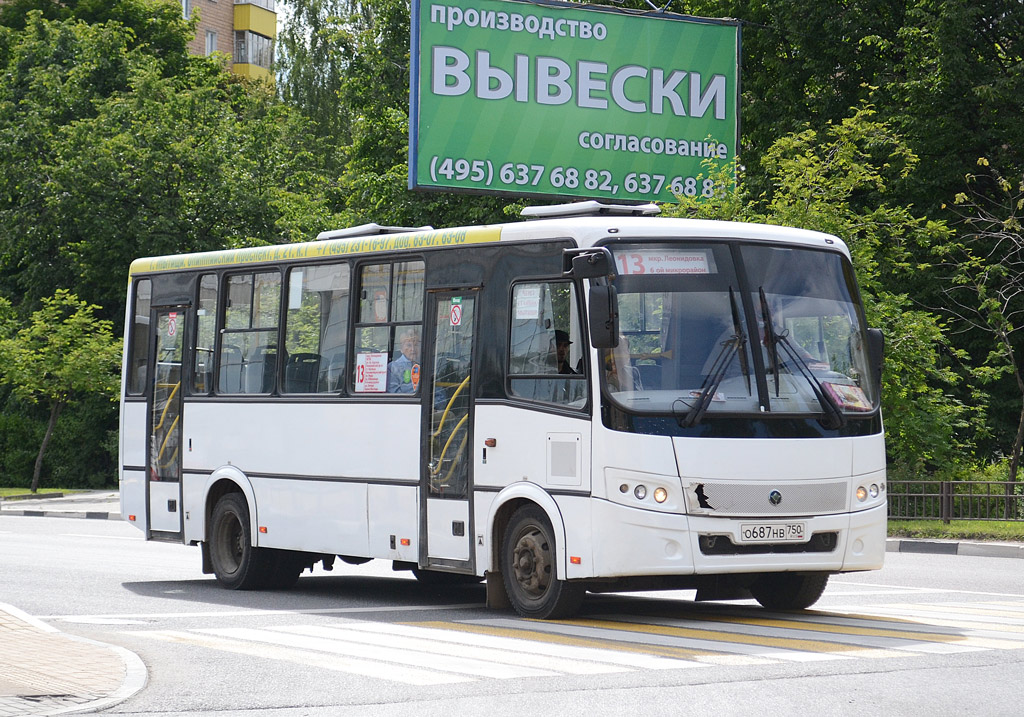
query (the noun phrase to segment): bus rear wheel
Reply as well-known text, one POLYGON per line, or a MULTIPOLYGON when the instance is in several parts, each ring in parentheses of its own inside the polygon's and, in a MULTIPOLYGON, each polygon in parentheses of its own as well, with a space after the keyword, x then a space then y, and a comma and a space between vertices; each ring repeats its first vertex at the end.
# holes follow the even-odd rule
POLYGON ((209 552, 214 573, 218 581, 227 588, 237 590, 257 589, 265 585, 275 562, 266 552, 252 545, 248 507, 244 497, 238 493, 228 493, 218 500, 212 513, 209 536, 209 552))
POLYGON ((795 610, 806 609, 815 603, 823 594, 829 578, 829 573, 768 573, 760 576, 750 587, 751 594, 764 608, 782 610, 795 610))
POLYGON ((538 619, 561 618, 575 613, 581 605, 585 592, 583 586, 562 580, 557 577, 554 533, 545 513, 537 506, 531 505, 517 509, 505 531, 501 555, 501 569, 507 594, 514 609, 523 617, 538 619))

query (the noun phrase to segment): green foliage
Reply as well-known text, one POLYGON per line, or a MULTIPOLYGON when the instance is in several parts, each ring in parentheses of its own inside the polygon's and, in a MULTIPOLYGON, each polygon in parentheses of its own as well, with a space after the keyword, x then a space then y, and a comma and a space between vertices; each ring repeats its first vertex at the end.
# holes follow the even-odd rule
POLYGON ((29 489, 33 473, 33 464, 36 458, 46 425, 46 414, 36 406, 22 402, 12 397, 9 386, 0 385, 0 485, 29 489))
POLYGON ((409 226, 447 226, 493 222, 503 220, 509 200, 443 192, 413 192, 408 190, 409 84, 409 51, 410 9, 406 0, 289 0, 294 20, 281 35, 286 53, 280 78, 281 92, 305 116, 314 120, 317 131, 337 141, 339 166, 338 227, 372 222, 409 226))
MULTIPOLYGON (((44 300, 41 308, 33 313, 26 325, 0 338, 0 383, 10 385, 11 397, 28 404, 41 404, 49 409, 50 417, 39 448, 32 474, 31 490, 35 491, 40 480, 44 456, 60 415, 65 407, 90 395, 111 401, 117 397, 121 359, 121 343, 112 335, 111 322, 95 318, 95 311, 98 307, 79 300, 66 290, 60 289, 51 297, 44 300)), ((63 470, 79 473, 90 469, 89 463, 78 463, 89 451, 76 449, 61 466, 63 470)), ((75 443, 84 436, 79 433, 75 443)))
POLYGON ((44 300, 42 308, 33 313, 29 322, 13 335, 0 338, 0 382, 9 384, 15 396, 28 403, 65 404, 82 394, 97 394, 112 400, 116 398, 119 384, 121 342, 113 336, 111 322, 95 318, 95 312, 99 307, 88 304, 61 288, 51 297, 44 300))
POLYGON ((1024 240, 1021 216, 1024 211, 1024 178, 1010 180, 993 168, 987 159, 980 159, 983 174, 967 176, 970 192, 959 193, 956 198, 957 209, 963 217, 963 231, 957 241, 938 247, 936 251, 948 272, 944 282, 944 293, 948 300, 947 311, 963 325, 988 338, 985 354, 977 373, 990 385, 1002 381, 1016 388, 1014 407, 1017 418, 1016 433, 1002 445, 1009 456, 1008 481, 1015 482, 1024 449, 1024 347, 1022 341, 1024 322, 1024 240))
MULTIPOLYGON (((242 81, 209 58, 190 57, 171 41, 158 48, 137 42, 138 30, 113 21, 93 25, 71 20, 51 22, 34 12, 21 32, 11 36, 10 55, 0 77, 0 143, 8 149, 0 158, 0 292, 33 304, 60 285, 111 310, 109 316, 119 326, 128 266, 138 256, 306 240, 334 221, 337 181, 324 167, 331 150, 308 129, 309 123, 279 101, 263 84, 242 81)), ((173 22, 162 13, 150 13, 142 24, 163 27, 163 33, 184 39, 190 29, 180 21, 180 6, 173 22)))

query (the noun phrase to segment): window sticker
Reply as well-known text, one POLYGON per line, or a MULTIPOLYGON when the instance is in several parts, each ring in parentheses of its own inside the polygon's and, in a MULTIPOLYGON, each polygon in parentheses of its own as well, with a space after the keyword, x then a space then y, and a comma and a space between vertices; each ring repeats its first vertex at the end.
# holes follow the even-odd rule
POLYGON ((518 288, 515 295, 515 319, 520 320, 535 320, 540 318, 541 290, 541 285, 525 285, 518 288))
POLYGON ((360 353, 356 357, 355 393, 385 393, 387 388, 387 353, 360 353))

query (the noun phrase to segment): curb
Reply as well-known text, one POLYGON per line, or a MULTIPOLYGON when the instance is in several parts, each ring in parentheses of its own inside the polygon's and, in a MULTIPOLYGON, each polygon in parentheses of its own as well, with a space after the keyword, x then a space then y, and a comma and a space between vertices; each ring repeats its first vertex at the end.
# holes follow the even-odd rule
POLYGON ((110 520, 121 520, 119 494, 115 491, 104 490, 69 494, 53 493, 30 497, 21 495, 15 500, 8 499, 0 502, 0 516, 41 517, 59 517, 110 520))
POLYGON ((121 520, 121 514, 118 512, 96 511, 41 510, 35 509, 27 509, 19 510, 3 509, 0 514, 4 516, 9 515, 25 517, 51 517, 74 518, 109 520, 121 520))
POLYGON ((60 715, 99 711, 123 702, 141 690, 147 684, 148 672, 140 657, 125 648, 66 633, 8 604, 0 603, 0 616, 6 616, 6 643, 12 642, 22 655, 29 656, 29 666, 8 665, 7 673, 14 667, 22 668, 8 676, 5 693, 0 696, 0 713, 26 715, 60 715), (96 650, 116 655, 123 669, 123 677, 117 687, 104 693, 103 683, 115 680, 117 676, 109 674, 110 664, 102 668, 93 667, 92 675, 82 676, 90 670, 89 665, 79 663, 86 656, 96 657, 96 650), (59 695, 38 694, 66 675, 78 675, 69 691, 59 695), (33 654, 33 644, 40 645, 33 654), (37 658, 32 666, 32 657, 37 658))
POLYGON ((945 555, 960 555, 978 557, 988 557, 1024 559, 1024 544, 1012 543, 924 539, 891 538, 886 540, 886 552, 894 552, 945 555))

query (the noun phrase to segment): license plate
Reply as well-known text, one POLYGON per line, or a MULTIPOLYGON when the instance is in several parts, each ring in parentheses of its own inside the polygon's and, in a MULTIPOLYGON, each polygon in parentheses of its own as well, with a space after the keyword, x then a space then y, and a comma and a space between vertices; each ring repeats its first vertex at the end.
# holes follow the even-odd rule
POLYGON ((767 543, 790 542, 805 542, 805 523, 759 523, 755 524, 740 524, 739 543, 767 543))

